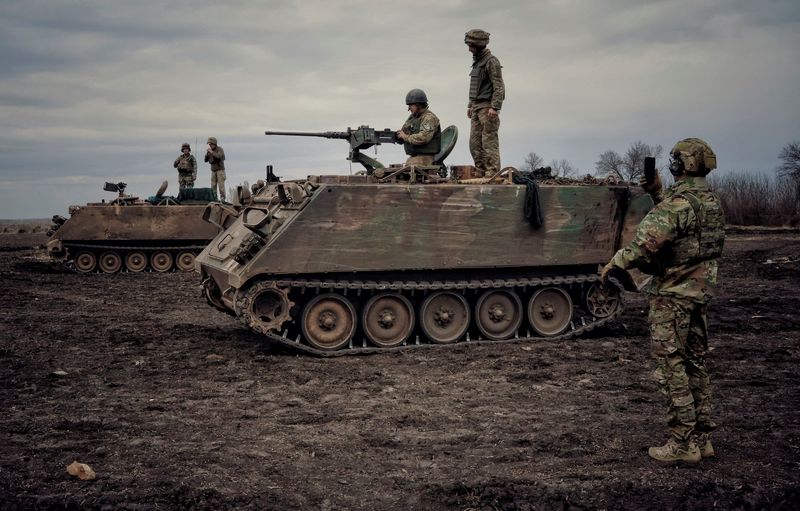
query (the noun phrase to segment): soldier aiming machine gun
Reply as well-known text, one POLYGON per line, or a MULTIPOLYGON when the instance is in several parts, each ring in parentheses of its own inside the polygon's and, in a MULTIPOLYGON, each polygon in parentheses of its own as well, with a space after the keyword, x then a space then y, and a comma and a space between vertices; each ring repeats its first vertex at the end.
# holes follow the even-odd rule
POLYGON ((388 128, 381 131, 376 130, 366 125, 363 125, 355 129, 349 128, 343 132, 328 131, 324 132, 302 132, 280 131, 265 131, 265 135, 316 137, 347 140, 350 145, 348 160, 362 164, 366 168, 367 174, 371 174, 377 169, 385 169, 384 165, 377 160, 361 153, 360 151, 384 143, 397 143, 397 137, 396 132, 388 128))
MULTIPOLYGON (((396 132, 388 128, 381 131, 371 128, 365 124, 355 129, 349 128, 343 132, 336 132, 332 131, 320 132, 265 131, 265 135, 297 136, 316 137, 347 140, 350 145, 350 151, 347 159, 352 162, 357 162, 364 166, 368 175, 372 175, 376 171, 380 171, 375 175, 382 175, 387 167, 377 160, 361 153, 360 151, 384 143, 396 144, 403 142, 398 140, 396 132)), ((434 158, 433 166, 446 170, 443 162, 453 149, 457 140, 457 128, 452 125, 442 131, 441 151, 434 158)))

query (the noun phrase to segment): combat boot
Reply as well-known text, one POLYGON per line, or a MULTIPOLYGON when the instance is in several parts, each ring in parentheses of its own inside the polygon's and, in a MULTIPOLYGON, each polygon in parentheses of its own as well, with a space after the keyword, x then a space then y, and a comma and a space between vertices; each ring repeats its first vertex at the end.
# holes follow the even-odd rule
POLYGON ((649 456, 659 461, 670 462, 682 461, 690 463, 696 463, 700 461, 702 457, 699 449, 693 439, 683 441, 679 441, 671 436, 665 445, 657 447, 650 447, 648 451, 649 456))
POLYGON ((712 444, 710 440, 710 433, 703 433, 697 435, 694 439, 697 446, 700 452, 702 458, 707 458, 715 456, 715 452, 712 444))

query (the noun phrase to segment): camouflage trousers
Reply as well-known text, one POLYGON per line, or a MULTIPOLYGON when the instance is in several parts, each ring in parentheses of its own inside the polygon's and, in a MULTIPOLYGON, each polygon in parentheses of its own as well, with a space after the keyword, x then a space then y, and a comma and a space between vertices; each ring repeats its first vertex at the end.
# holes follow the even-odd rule
POLYGON ((193 188, 195 180, 195 178, 192 173, 185 173, 179 172, 179 176, 178 180, 179 182, 179 188, 193 188))
POLYGON ((667 398, 667 418, 671 434, 678 440, 686 440, 693 432, 704 433, 712 431, 716 426, 711 418, 711 395, 709 377, 705 363, 705 356, 708 350, 706 305, 687 300, 651 295, 649 318, 652 341, 652 353, 657 365, 653 375, 662 392, 667 398))
POLYGON ((211 186, 212 190, 218 189, 218 198, 223 201, 226 199, 225 185, 226 175, 225 170, 217 170, 215 171, 211 171, 211 186))
POLYGON ((498 133, 500 122, 499 116, 492 118, 488 116, 489 107, 486 107, 473 111, 471 119, 471 127, 469 145, 470 150, 475 166, 485 177, 490 177, 496 174, 500 171, 500 158, 498 133))
POLYGON ((414 156, 409 156, 405 163, 408 165, 418 165, 425 166, 433 164, 433 155, 418 155, 414 156))

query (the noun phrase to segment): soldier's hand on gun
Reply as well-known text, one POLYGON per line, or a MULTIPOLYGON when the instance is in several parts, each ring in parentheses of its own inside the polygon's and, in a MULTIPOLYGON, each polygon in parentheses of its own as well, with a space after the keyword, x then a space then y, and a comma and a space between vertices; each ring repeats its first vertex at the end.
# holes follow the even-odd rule
POLYGON ((400 140, 405 140, 408 138, 408 134, 406 133, 405 133, 402 129, 397 131, 397 138, 400 140))

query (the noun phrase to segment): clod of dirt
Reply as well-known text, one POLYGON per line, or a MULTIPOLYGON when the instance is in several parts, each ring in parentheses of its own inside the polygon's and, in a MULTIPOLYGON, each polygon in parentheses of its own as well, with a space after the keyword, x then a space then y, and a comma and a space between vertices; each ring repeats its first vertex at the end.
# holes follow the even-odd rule
POLYGON ((67 466, 67 471, 70 475, 75 476, 82 480, 92 480, 96 479, 96 474, 94 470, 88 465, 77 461, 73 461, 73 463, 67 466))
POLYGON ((51 374, 56 377, 64 377, 69 375, 69 373, 61 369, 54 370, 51 374))
POLYGON ((210 354, 205 357, 205 358, 207 362, 214 363, 220 363, 224 362, 225 358, 225 357, 222 356, 217 354, 210 354))

